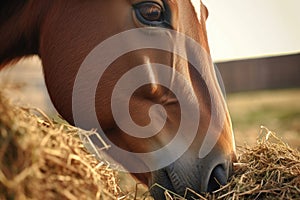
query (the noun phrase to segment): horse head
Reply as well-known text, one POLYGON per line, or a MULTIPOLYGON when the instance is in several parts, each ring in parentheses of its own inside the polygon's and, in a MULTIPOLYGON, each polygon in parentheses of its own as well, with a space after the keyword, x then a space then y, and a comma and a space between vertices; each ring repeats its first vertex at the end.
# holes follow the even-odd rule
MULTIPOLYGON (((2 39, 22 41, 23 46, 15 45, 15 54, 6 44, 7 51, 1 51, 0 57, 2 63, 24 55, 38 54, 42 61, 46 85, 52 101, 58 112, 70 123, 86 129, 98 128, 112 146, 108 153, 131 172, 142 182, 150 186, 156 183, 181 195, 189 188, 197 192, 212 191, 225 184, 230 175, 235 152, 235 147, 230 117, 217 78, 214 66, 210 57, 205 24, 208 12, 202 2, 198 8, 189 0, 145 0, 71 1, 62 0, 58 1, 31 1, 18 6, 14 12, 17 16, 10 13, 6 23, 2 23, 1 33, 15 22, 15 27, 8 30, 20 33, 7 35, 2 39), (116 56, 117 51, 120 55, 116 56)), ((150 191, 155 198, 162 199, 164 193, 155 187, 150 191)))

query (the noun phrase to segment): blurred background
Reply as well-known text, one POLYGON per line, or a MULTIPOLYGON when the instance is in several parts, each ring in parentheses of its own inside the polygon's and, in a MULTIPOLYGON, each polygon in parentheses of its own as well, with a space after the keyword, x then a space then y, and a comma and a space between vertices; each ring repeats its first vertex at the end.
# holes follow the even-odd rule
MULTIPOLYGON (((224 1, 210 0, 203 1, 208 6, 209 16, 207 23, 208 34, 212 57, 222 74, 227 92, 227 100, 233 123, 237 145, 245 144, 254 145, 259 134, 260 126, 263 125, 274 131, 293 147, 300 149, 300 23, 300 0, 242 0, 228 0, 224 1)), ((58 115, 52 105, 45 88, 40 61, 36 56, 16 63, 13 67, 7 68, 0 73, 0 85, 6 84, 5 93, 13 98, 15 103, 21 105, 39 107, 51 116, 58 115)))
POLYGON ((209 16, 207 22, 208 35, 211 51, 212 58, 217 64, 222 75, 228 95, 227 100, 233 123, 237 144, 240 145, 244 143, 251 145, 255 144, 256 139, 259 135, 260 126, 263 125, 274 131, 292 146, 300 149, 300 15, 299 11, 300 5, 300 0, 242 0, 228 0, 224 1, 214 0, 203 0, 209 11, 209 16))
POLYGON ((212 0, 203 0, 209 11, 209 16, 207 22, 208 35, 211 49, 211 54, 214 60, 219 61, 238 59, 279 55, 283 55, 300 52, 300 41, 299 37, 300 33, 300 15, 299 11, 300 5, 300 0, 262 0, 245 0, 241 1, 237 0, 228 0, 224 1, 212 0))

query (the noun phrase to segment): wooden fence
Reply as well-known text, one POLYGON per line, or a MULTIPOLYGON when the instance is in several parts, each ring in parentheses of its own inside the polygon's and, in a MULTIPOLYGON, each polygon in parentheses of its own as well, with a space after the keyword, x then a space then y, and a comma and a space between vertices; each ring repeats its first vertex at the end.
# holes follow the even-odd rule
POLYGON ((300 54, 295 54, 293 55, 280 56, 274 57, 260 58, 250 59, 216 63, 222 76, 225 86, 227 93, 253 90, 272 89, 291 88, 300 87, 300 54))

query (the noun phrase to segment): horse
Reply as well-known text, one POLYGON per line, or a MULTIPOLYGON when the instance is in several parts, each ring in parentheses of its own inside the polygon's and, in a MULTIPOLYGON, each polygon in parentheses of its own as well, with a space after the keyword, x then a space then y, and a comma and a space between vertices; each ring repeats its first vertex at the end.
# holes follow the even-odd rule
MULTIPOLYGON (((125 157, 132 164, 150 169, 146 171, 133 171, 132 175, 141 182, 150 187, 157 184, 175 193, 183 196, 187 188, 197 192, 211 192, 225 184, 232 173, 232 166, 235 159, 235 145, 230 116, 218 82, 215 70, 210 57, 205 23, 208 16, 208 10, 202 2, 198 13, 195 4, 190 0, 109 0, 87 1, 75 0, 71 1, 63 0, 32 0, 28 1, 10 0, 5 0, 0 2, 0 45, 0 69, 25 57, 38 54, 42 62, 44 76, 47 89, 53 104, 61 116, 71 124, 87 129, 96 128, 89 122, 76 124, 74 117, 73 99, 74 87, 80 68, 90 53, 99 44, 113 36, 131 30, 147 28, 161 33, 155 34, 148 30, 138 32, 148 41, 152 41, 154 35, 170 35, 172 31, 182 34, 199 44, 203 51, 184 49, 184 45, 179 49, 189 56, 191 53, 200 65, 201 74, 197 72, 190 62, 171 51, 147 48, 128 52, 117 59, 104 71, 95 93, 94 106, 97 118, 105 136, 116 146, 130 152, 141 153, 154 152, 172 142, 181 121, 182 110, 176 95, 170 90, 176 86, 185 96, 189 111, 195 113, 185 118, 198 126, 194 131, 185 129, 180 140, 176 142, 178 149, 191 135, 195 134, 188 147, 184 149, 176 159, 161 168, 150 168, 147 159, 151 160, 151 164, 158 165, 170 156, 166 150, 159 159, 150 156, 145 159, 125 157), (135 137, 122 130, 114 118, 111 98, 114 94, 114 87, 127 72, 140 65, 144 65, 143 72, 149 84, 145 84, 134 91, 128 105, 129 114, 133 122, 142 127, 151 124, 151 111, 154 106, 160 105, 160 109, 154 109, 158 118, 165 121, 156 134, 148 137, 135 137), (159 76, 158 70, 163 70, 163 67, 152 67, 152 63, 159 63, 170 68, 170 73, 178 73, 179 79, 168 77, 169 85, 160 85, 155 81, 159 76), (199 156, 199 149, 208 134, 215 141, 209 152, 204 157, 199 156), (193 115, 202 117, 197 121, 193 121, 193 115), (215 118, 211 117, 215 111, 215 118), (212 109, 217 104, 217 109, 212 109)), ((154 186, 150 191, 155 199, 164 199, 164 192, 154 186)), ((116 50, 132 43, 121 39, 115 49, 106 48, 107 51, 116 50)), ((80 112, 85 116, 89 116, 89 110, 81 109, 80 112)), ((119 159, 112 147, 111 158, 119 159)), ((89 77, 84 82, 89 87, 89 77)), ((107 58, 100 56, 99 61, 107 58)), ((83 88, 82 93, 81 97, 85 98, 83 88)), ((131 77, 131 82, 136 79, 131 77)), ((173 44, 179 42, 173 40, 173 44)))

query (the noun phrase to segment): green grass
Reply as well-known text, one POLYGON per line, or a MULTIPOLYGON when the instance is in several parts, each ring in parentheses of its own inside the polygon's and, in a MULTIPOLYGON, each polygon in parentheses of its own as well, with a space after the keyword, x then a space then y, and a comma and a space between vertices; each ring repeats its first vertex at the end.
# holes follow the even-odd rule
POLYGON ((261 91, 238 93, 229 95, 227 100, 232 119, 238 145, 246 141, 250 144, 254 143, 258 134, 260 125, 263 125, 276 132, 281 137, 293 146, 299 148, 300 146, 300 89, 290 89, 286 90, 281 90, 261 91))

